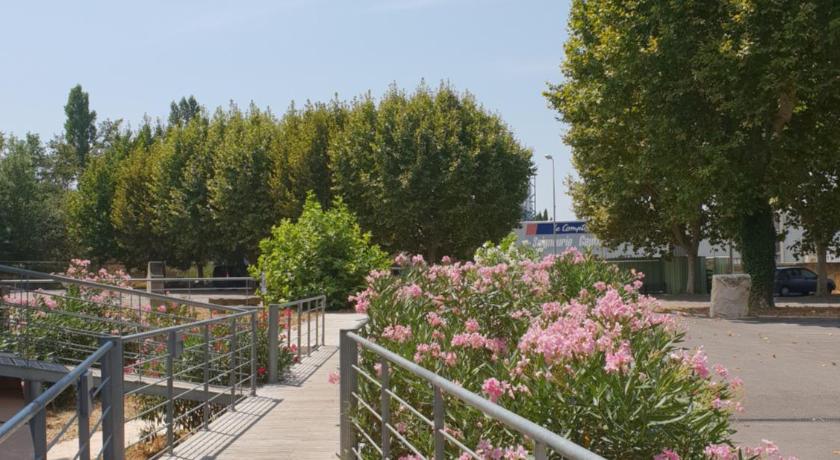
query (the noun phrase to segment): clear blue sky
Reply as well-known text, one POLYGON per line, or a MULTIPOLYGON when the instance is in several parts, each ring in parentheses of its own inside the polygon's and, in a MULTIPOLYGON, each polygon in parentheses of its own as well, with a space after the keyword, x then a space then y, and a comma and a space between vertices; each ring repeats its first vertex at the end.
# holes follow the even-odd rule
POLYGON ((38 133, 46 140, 62 130, 67 91, 78 82, 83 85, 100 120, 122 118, 136 128, 144 114, 166 119, 170 101, 191 94, 211 110, 232 100, 243 106, 251 101, 281 114, 291 101, 326 100, 336 94, 345 99, 369 91, 381 95, 391 82, 412 90, 423 77, 432 86, 445 79, 459 89, 472 91, 487 108, 502 115, 523 145, 533 148, 537 169, 537 207, 551 209, 550 163, 542 157, 549 152, 557 158, 557 219, 574 218, 562 179, 572 172, 569 149, 561 140, 563 128, 541 94, 547 83, 559 81, 569 4, 567 0, 512 1, 502 0, 269 0, 226 2, 178 1, 113 2, 10 2, 4 5, 0 53, 0 131, 22 135, 28 131, 38 133))

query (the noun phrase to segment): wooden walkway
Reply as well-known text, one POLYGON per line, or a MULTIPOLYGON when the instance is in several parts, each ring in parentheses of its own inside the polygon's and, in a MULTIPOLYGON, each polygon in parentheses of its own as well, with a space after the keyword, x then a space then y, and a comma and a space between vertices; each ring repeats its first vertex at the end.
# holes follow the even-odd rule
POLYGON ((338 344, 340 329, 352 328, 365 318, 362 314, 328 313, 326 320, 326 345, 294 367, 289 378, 282 384, 264 386, 258 389, 257 396, 248 398, 237 406, 236 412, 226 414, 211 424, 208 431, 199 432, 177 447, 171 456, 162 458, 195 460, 226 459, 319 460, 335 459, 339 448, 339 385, 328 383, 328 377, 331 372, 338 370, 339 363, 338 344))

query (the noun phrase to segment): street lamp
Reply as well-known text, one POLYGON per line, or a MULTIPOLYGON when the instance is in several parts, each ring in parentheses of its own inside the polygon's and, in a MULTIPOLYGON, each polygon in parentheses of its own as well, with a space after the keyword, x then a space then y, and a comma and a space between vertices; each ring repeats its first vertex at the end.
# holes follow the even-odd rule
POLYGON ((546 154, 545 158, 551 161, 552 169, 551 167, 552 175, 552 204, 553 208, 552 219, 552 236, 554 252, 555 256, 557 253, 556 224, 556 191, 555 170, 555 166, 554 159, 552 155, 546 154))

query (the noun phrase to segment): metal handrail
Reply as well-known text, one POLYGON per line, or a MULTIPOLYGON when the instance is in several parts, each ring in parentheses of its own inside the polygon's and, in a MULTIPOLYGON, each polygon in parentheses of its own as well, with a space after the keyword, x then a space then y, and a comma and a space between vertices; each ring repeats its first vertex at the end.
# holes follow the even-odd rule
POLYGON ((307 356, 311 355, 312 350, 311 327, 312 313, 315 312, 315 349, 325 345, 326 295, 320 295, 277 304, 269 304, 268 313, 268 332, 269 360, 268 379, 269 383, 277 383, 279 379, 277 367, 277 355, 280 342, 279 333, 280 309, 288 310, 289 314, 286 320, 286 333, 287 347, 292 348, 292 330, 291 310, 296 306, 297 340, 296 356, 299 363, 302 358, 302 324, 304 312, 307 317, 307 356), (319 324, 319 313, 322 315, 319 324), (303 305, 307 305, 304 311, 303 305))
MULTIPOLYGON (((145 291, 139 291, 135 289, 112 285, 105 284, 59 275, 43 273, 4 265, 0 265, 0 272, 8 272, 33 277, 37 279, 46 279, 66 283, 70 283, 93 288, 107 290, 131 295, 135 295, 161 301, 168 302, 173 301, 172 297, 145 291)), ((241 308, 232 306, 224 306, 186 299, 177 298, 178 302, 186 305, 200 307, 218 311, 244 311, 241 308)), ((25 282, 25 280, 15 280, 16 283, 25 282)))
POLYGON ((114 346, 113 342, 106 342, 69 372, 31 402, 21 409, 10 419, 0 426, 0 443, 5 441, 19 429, 26 424, 40 412, 62 392, 90 370, 95 362, 99 361, 114 346))
MULTIPOLYGON (((604 458, 545 428, 468 390, 417 364, 353 332, 365 325, 361 324, 354 329, 341 330, 341 377, 341 459, 349 459, 356 450, 349 409, 354 405, 351 398, 355 396, 356 381, 353 369, 358 358, 358 344, 383 359, 383 381, 381 389, 384 393, 388 393, 388 373, 384 362, 389 362, 430 383, 434 390, 434 399, 435 459, 444 459, 445 422, 444 403, 441 392, 445 392, 533 440, 535 444, 535 460, 547 459, 546 447, 549 447, 562 456, 574 460, 604 460, 604 458)), ((389 414, 378 414, 386 420, 389 414)), ((382 444, 389 444, 385 435, 382 444)))

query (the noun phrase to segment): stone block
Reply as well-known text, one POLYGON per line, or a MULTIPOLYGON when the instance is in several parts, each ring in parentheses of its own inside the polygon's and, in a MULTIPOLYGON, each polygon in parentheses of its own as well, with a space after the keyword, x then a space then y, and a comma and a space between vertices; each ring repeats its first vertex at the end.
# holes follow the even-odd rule
POLYGON ((744 274, 732 274, 730 275, 714 275, 712 281, 712 288, 710 310, 710 317, 718 317, 731 319, 742 318, 748 316, 749 296, 751 285, 751 279, 750 275, 744 274))

